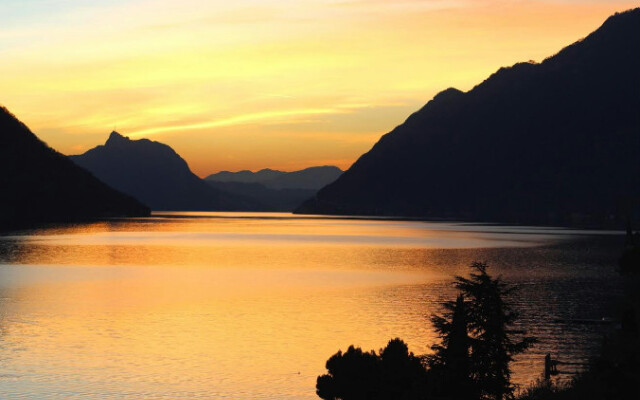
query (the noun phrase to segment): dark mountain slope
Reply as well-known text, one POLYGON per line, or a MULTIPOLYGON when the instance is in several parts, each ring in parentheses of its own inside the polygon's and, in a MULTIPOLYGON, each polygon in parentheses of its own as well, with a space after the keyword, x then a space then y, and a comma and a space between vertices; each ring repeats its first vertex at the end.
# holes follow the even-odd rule
POLYGON ((149 214, 149 209, 134 199, 112 189, 97 179, 87 171, 79 167, 63 155, 50 148, 36 137, 27 127, 4 108, 0 108, 0 180, 0 228, 23 226, 44 222, 64 222, 123 216, 145 216, 149 214))
POLYGON ((74 162, 90 171, 104 182, 148 204, 155 210, 197 210, 204 211, 253 209, 253 201, 237 196, 224 193, 210 186, 190 171, 186 162, 170 147, 164 144, 146 139, 132 140, 123 136, 116 132, 112 132, 105 144, 94 148, 81 155, 70 156, 74 162))
POLYGON ((410 216, 524 223, 588 223, 601 224, 624 219, 631 201, 640 196, 640 8, 611 16, 596 32, 539 64, 521 63, 498 71, 466 94, 452 88, 442 92, 402 124, 386 135, 335 182, 320 190, 316 196, 296 211, 304 213, 410 216))

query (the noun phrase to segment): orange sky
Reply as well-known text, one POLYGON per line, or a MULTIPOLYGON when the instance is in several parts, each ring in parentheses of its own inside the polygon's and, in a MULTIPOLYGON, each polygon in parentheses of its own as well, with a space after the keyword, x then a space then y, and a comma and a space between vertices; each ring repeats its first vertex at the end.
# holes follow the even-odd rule
POLYGON ((7 0, 0 18, 0 101, 51 146, 66 154, 77 154, 104 142, 112 129, 134 138, 145 137, 167 143, 186 159, 193 171, 202 176, 221 170, 273 168, 292 170, 314 165, 331 164, 346 168, 382 136, 441 90, 452 86, 466 91, 500 67, 531 59, 540 61, 597 28, 610 14, 639 5, 637 1, 595 0, 310 0, 238 0, 233 2, 194 0, 104 0, 98 5, 89 0, 7 0))

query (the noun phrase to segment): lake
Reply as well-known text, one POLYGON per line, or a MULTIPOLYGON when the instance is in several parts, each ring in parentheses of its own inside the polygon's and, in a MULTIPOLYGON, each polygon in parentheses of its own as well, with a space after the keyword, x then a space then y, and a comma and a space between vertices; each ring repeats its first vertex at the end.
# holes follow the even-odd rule
POLYGON ((521 287, 514 302, 522 314, 521 325, 541 340, 532 351, 520 356, 514 367, 514 381, 523 386, 542 375, 544 355, 549 352, 562 361, 583 362, 600 345, 606 325, 583 323, 611 316, 622 285, 615 266, 625 240, 621 232, 613 232, 455 223, 306 217, 274 213, 156 213, 149 219, 123 219, 22 231, 0 236, 0 399, 315 399, 315 377, 325 372, 324 365, 328 357, 352 344, 376 351, 396 336, 404 339, 415 354, 427 353, 436 340, 428 317, 441 309, 441 302, 456 297, 451 285, 454 276, 469 273, 468 265, 475 260, 490 263, 489 272, 521 287))

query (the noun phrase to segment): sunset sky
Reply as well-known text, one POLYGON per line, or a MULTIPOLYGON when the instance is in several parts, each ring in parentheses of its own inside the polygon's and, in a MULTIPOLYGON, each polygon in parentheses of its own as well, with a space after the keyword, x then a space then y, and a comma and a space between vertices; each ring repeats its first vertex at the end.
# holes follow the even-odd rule
POLYGON ((1 0, 0 5, 0 101, 49 145, 66 154, 77 154, 104 142, 113 128, 132 138, 149 138, 171 145, 200 177, 221 170, 274 168, 292 170, 315 165, 331 164, 346 168, 386 133, 440 91, 452 86, 467 91, 500 67, 520 61, 541 60, 596 29, 609 15, 638 5, 638 1, 594 0, 317 0, 1 0))

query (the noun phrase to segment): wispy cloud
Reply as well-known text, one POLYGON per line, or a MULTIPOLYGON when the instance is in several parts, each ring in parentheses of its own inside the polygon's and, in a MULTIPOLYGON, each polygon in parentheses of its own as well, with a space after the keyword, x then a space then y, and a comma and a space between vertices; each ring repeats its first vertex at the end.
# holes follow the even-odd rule
POLYGON ((329 108, 325 109, 309 109, 293 110, 271 111, 239 115, 227 118, 190 124, 153 127, 129 133, 131 137, 135 137, 148 136, 161 133, 176 132, 195 130, 199 130, 239 125, 268 120, 281 120, 284 118, 291 118, 303 116, 308 116, 332 114, 348 112, 347 109, 329 108))

